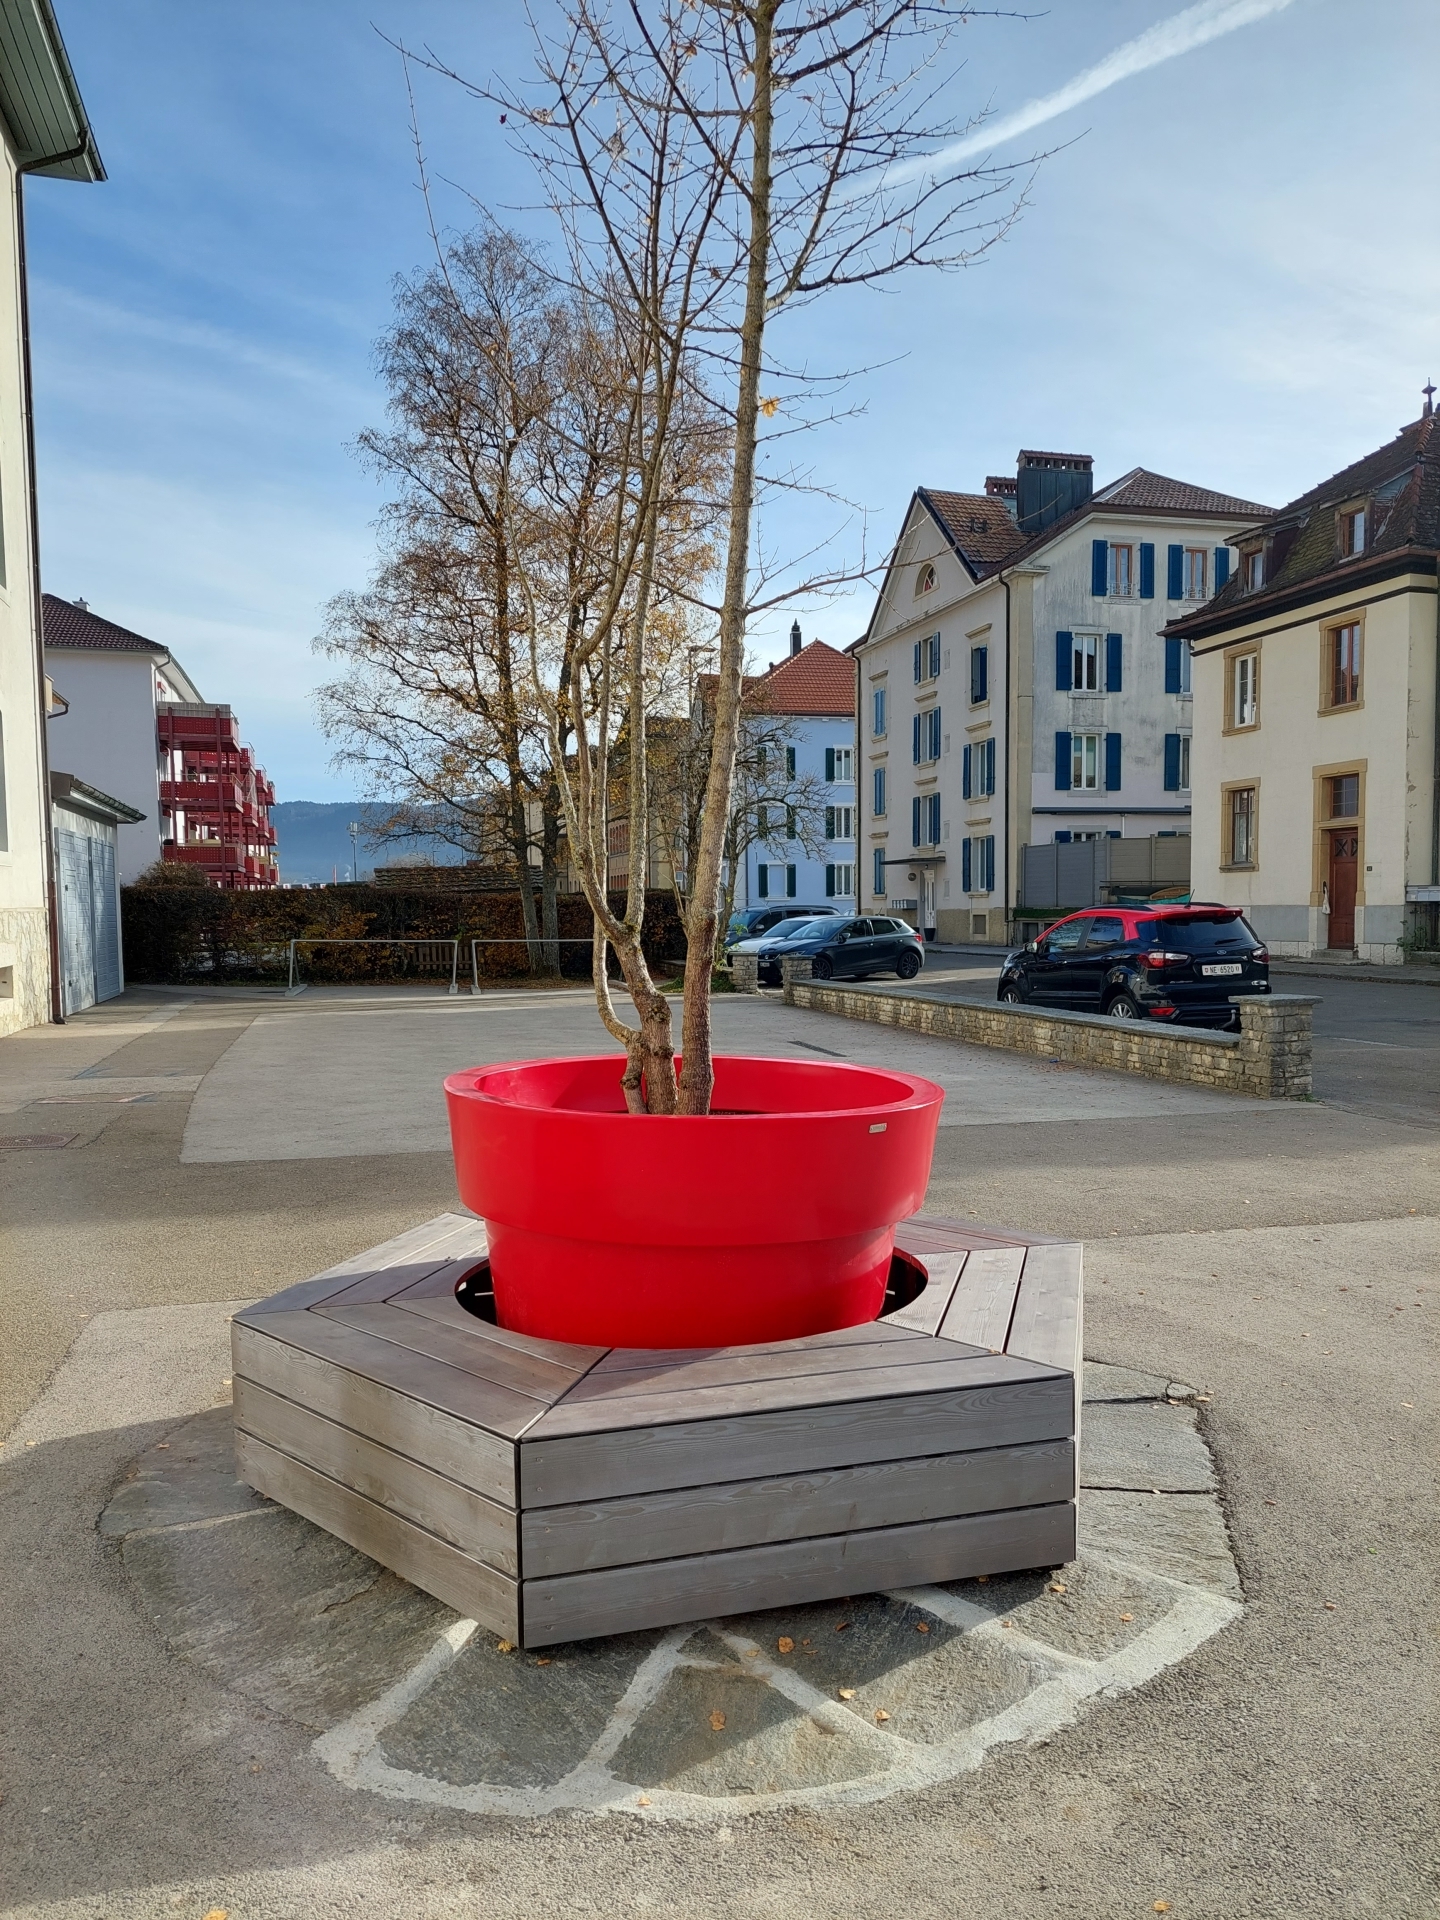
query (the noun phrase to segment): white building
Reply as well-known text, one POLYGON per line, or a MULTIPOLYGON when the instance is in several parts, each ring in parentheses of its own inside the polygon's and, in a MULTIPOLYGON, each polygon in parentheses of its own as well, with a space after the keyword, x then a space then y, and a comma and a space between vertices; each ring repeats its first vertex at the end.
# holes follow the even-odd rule
POLYGON ((0 277, 0 1035, 61 1016, 50 798, 44 729, 47 700, 41 650, 23 229, 24 176, 33 174, 91 183, 105 178, 83 105, 50 6, 31 0, 0 0, 0 247, 7 265, 0 277))
POLYGON ((87 782, 133 809, 139 817, 118 827, 119 884, 130 885, 161 857, 166 825, 160 787, 171 771, 160 739, 159 708, 164 703, 200 703, 201 695, 165 646, 96 615, 83 601, 71 602, 46 593, 43 612, 46 669, 69 711, 51 717, 50 758, 78 771, 87 782))
POLYGON ((1186 649, 1160 632, 1176 614, 1206 601, 1230 573, 1232 538, 1262 507, 1137 468, 1095 493, 1089 456, 1021 452, 1015 477, 989 477, 980 495, 919 489, 912 499, 867 631, 852 648, 859 664, 859 907, 899 910, 940 940, 1003 942, 1016 905, 1021 846, 1081 838, 1189 833, 1191 700, 1186 649))
POLYGON ((783 779, 775 784, 776 800, 765 803, 747 848, 735 898, 736 909, 760 905, 768 900, 793 900, 802 905, 834 904, 855 912, 859 878, 856 853, 855 668, 849 656, 817 640, 802 646, 798 621, 791 629, 791 655, 747 684, 747 706, 784 731, 776 750, 787 756, 783 779), (786 789, 803 798, 811 831, 806 836, 784 798, 786 789))

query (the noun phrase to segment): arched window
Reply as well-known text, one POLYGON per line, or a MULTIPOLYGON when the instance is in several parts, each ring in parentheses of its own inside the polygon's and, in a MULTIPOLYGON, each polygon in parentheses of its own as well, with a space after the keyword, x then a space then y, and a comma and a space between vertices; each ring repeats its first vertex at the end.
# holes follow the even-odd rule
POLYGON ((933 564, 928 563, 919 570, 915 591, 918 598, 934 589, 936 582, 936 570, 933 564))

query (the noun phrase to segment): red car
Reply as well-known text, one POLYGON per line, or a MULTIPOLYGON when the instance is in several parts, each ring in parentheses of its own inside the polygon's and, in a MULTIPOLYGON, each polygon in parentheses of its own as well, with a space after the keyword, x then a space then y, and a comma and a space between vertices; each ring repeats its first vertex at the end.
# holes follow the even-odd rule
POLYGON ((1155 1019, 1181 1024, 1236 1030, 1239 1020, 1232 994, 1269 992, 1269 953, 1237 909, 1203 903, 1171 906, 1155 904, 1142 908, 1101 907, 1070 915, 1050 926, 1043 938, 1006 957, 996 995, 1003 1002, 1050 1006, 1126 1019, 1155 1019))

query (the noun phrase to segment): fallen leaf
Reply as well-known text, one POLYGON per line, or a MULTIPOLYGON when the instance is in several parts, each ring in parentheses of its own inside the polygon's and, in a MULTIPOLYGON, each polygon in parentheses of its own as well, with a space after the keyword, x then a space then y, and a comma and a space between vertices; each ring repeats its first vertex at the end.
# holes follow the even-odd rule
POLYGON ((1162 1900, 1157 1900, 1153 1905, 1153 1911, 1159 1913, 1170 1911, 1170 1903, 1162 1900))
POLYGON ((637 1805, 644 1806, 649 1806, 653 1803, 650 1798, 643 1795, 637 1796, 637 1805))
POLYGON ((784 1655, 794 1651, 795 1641, 789 1636, 782 1636, 777 1639, 777 1650, 784 1655))
POLYGON ((156 1450, 169 1450, 170 1446, 170 1443, 157 1443, 157 1447, 156 1450))
POLYGON ((1133 1614, 1128 1613, 1123 1613, 1119 1616, 1121 1623, 1129 1623, 1133 1621, 1133 1614))
POLYGON ((747 1649, 744 1653, 744 1657, 754 1659, 759 1657, 759 1649, 747 1649))
POLYGON ((835 1624, 834 1632, 842 1632, 848 1629, 851 1624, 849 1621, 843 1621, 835 1624))
POLYGON ((1413 1403, 1405 1402, 1400 1403, 1402 1408, 1413 1410, 1413 1403))
POLYGON ((1056 1594, 1064 1594, 1068 1590, 1065 1583, 1053 1582, 1047 1586, 1047 1591, 1056 1594))
POLYGON ((497 1644, 497 1652, 504 1654, 514 1650, 514 1643, 507 1640, 500 1640, 497 1644))
POLYGON ((977 1584, 987 1584, 991 1576, 986 1575, 977 1576, 977 1584))
POLYGON ((257 1775, 261 1773, 262 1767, 261 1763, 251 1763, 250 1770, 251 1773, 257 1775))
POLYGON ((711 1729, 718 1732, 725 1729, 726 1723, 726 1717, 723 1711, 716 1709, 709 1714, 709 1722, 711 1729))
POLYGON ((1330 1611, 1336 1610, 1336 1603, 1325 1601, 1323 1604, 1325 1610, 1330 1611))
POLYGON ((1276 1506, 1277 1504, 1276 1500, 1269 1498, 1264 1498, 1264 1504, 1271 1506, 1276 1506))
POLYGON ((841 1688, 837 1690, 840 1699, 845 1700, 854 1699, 857 1690, 854 1688, 841 1688))
POLYGON ((890 1718, 889 1713, 883 1709, 877 1709, 874 1717, 877 1723, 882 1723, 887 1722, 890 1718))
POLYGON ((214 1908, 205 1913, 204 1920, 228 1920, 228 1910, 221 1908, 214 1908))
POLYGON ((1010 1629, 1012 1626, 1012 1622, 1008 1619, 1002 1619, 1000 1623, 1001 1629, 1010 1629))
POLYGON ((547 1656, 538 1658, 536 1662, 536 1666, 547 1666, 552 1663, 551 1658, 547 1656))

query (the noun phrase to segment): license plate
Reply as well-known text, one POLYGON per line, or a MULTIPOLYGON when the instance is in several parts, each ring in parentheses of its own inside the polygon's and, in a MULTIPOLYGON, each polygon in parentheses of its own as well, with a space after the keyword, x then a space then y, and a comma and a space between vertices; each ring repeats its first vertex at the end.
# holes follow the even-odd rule
POLYGON ((1244 966, 1240 963, 1221 963, 1217 964, 1202 965, 1201 971, 1203 976, 1215 976, 1238 975, 1242 973, 1244 966))

